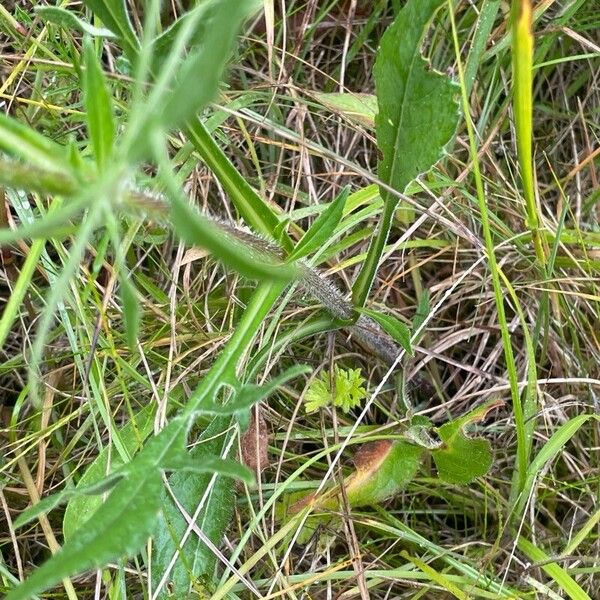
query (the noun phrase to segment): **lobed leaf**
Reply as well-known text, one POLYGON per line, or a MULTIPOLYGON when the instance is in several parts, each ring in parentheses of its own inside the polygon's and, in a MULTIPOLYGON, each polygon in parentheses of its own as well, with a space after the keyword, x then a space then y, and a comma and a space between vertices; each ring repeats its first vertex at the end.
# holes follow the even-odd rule
POLYGON ((162 486, 161 471, 162 465, 173 463, 186 452, 185 446, 188 424, 185 420, 179 418, 173 420, 159 435, 153 438, 131 462, 128 469, 128 476, 121 479, 103 504, 96 510, 85 528, 81 528, 71 540, 67 540, 62 549, 29 575, 25 581, 9 592, 5 600, 27 600, 33 595, 52 586, 67 577, 85 570, 102 567, 108 562, 139 551, 151 532, 159 512, 162 486))

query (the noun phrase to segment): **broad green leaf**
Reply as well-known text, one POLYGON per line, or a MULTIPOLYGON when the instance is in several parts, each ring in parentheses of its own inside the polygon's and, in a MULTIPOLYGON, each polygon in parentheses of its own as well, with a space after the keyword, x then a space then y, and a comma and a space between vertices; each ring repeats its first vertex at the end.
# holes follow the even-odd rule
POLYGON ((345 116, 351 120, 359 124, 370 128, 374 128, 376 115, 378 111, 377 97, 371 94, 351 93, 316 93, 316 99, 328 108, 345 116))
POLYGON ((411 336, 410 329, 404 323, 394 316, 385 314, 375 310, 367 308, 360 308, 359 312, 366 315, 372 319, 402 347, 411 357, 414 353, 411 342, 411 336))
MULTIPOLYGON (((381 179, 400 192, 404 192, 409 183, 419 175, 429 170, 442 156, 445 148, 453 138, 458 122, 457 85, 446 76, 430 68, 421 55, 421 41, 434 14, 445 1, 441 0, 410 0, 401 11, 395 21, 387 30, 382 38, 374 69, 374 73, 379 110, 376 120, 377 142, 383 154, 378 173, 381 179)), ((380 190, 383 199, 392 203, 398 202, 387 190, 380 190)))
POLYGON ((221 229, 192 208, 186 201, 179 197, 174 197, 172 201, 171 220, 175 233, 186 243, 200 246, 208 250, 226 265, 230 267, 247 277, 254 279, 260 279, 290 281, 297 276, 297 268, 293 265, 274 262, 267 257, 250 248, 221 229))
POLYGON ((291 255, 289 260, 296 260, 309 255, 319 249, 322 245, 328 241, 338 225, 342 217, 345 204, 349 194, 350 187, 346 186, 327 208, 315 221, 298 243, 291 255))
POLYGON ((105 26, 115 33, 120 39, 126 54, 132 63, 136 58, 139 48, 139 42, 132 25, 128 14, 126 0, 84 0, 85 5, 89 7, 95 15, 99 17, 105 26))
MULTIPOLYGON (((165 490, 162 496, 162 510, 154 528, 151 572, 153 592, 162 584, 158 598, 187 597, 192 581, 199 579, 203 584, 210 585, 215 567, 216 556, 193 532, 183 544, 182 540, 188 524, 170 494, 165 490), (167 571, 174 555, 178 558, 168 574, 167 571), (168 589, 174 594, 169 596, 168 589), (162 583, 165 574, 167 579, 162 583)), ((212 475, 186 472, 175 472, 169 478, 169 485, 177 500, 189 515, 193 515, 199 503, 207 492, 205 502, 196 520, 197 525, 214 545, 218 545, 231 521, 235 499, 234 483, 231 478, 216 476, 211 487, 212 475)), ((190 460, 200 463, 209 458, 223 455, 227 437, 223 433, 229 426, 230 420, 219 416, 206 429, 190 454, 190 460)))
MULTIPOLYGON (((383 35, 374 68, 375 84, 379 110, 375 120, 378 145, 383 155, 378 171, 379 179, 402 194, 417 176, 431 169, 441 157, 454 135, 458 122, 458 105, 454 96, 458 94, 458 88, 448 77, 429 68, 421 54, 421 43, 427 28, 435 13, 446 2, 442 0, 409 0, 383 35)), ((382 186, 381 195, 384 201, 384 209, 377 233, 372 240, 365 262, 352 289, 355 306, 364 306, 380 262, 399 199, 382 186)), ((405 223, 412 221, 412 210, 405 209, 400 216, 405 223)))
POLYGON ((58 7, 48 6, 34 7, 35 12, 40 16, 42 20, 64 27, 66 29, 74 29, 94 37, 115 38, 116 36, 111 30, 104 28, 94 26, 84 20, 79 18, 71 11, 58 7))
MULTIPOLYGON (((414 478, 425 449, 405 441, 381 440, 363 445, 354 456, 356 471, 342 481, 349 505, 354 508, 376 504, 385 501, 398 493, 414 478)), ((311 494, 300 499, 288 508, 288 514, 294 514, 308 506, 318 510, 335 510, 339 507, 340 497, 340 490, 337 485, 318 495, 311 494)))
POLYGON ((464 430, 468 425, 484 419, 488 412, 504 404, 500 401, 491 401, 461 417, 447 423, 438 428, 437 432, 443 444, 440 448, 432 450, 432 455, 437 468, 439 477, 447 482, 455 484, 466 484, 487 473, 492 465, 492 453, 489 441, 482 438, 471 438, 467 437, 464 430))
MULTIPOLYGON (((123 446, 130 456, 134 455, 141 446, 143 442, 152 432, 156 407, 156 403, 151 403, 140 411, 119 430, 119 437, 123 446)), ((63 535, 65 540, 69 540, 73 535, 94 513, 103 501, 101 497, 95 496, 83 496, 79 495, 72 498, 68 504, 63 519, 63 535)), ((106 446, 88 467, 77 483, 76 489, 92 486, 106 477, 110 459, 112 473, 123 464, 123 460, 114 449, 106 446)))
POLYGON ((202 43, 193 48, 178 69, 176 80, 164 101, 159 119, 160 124, 166 127, 172 127, 183 124, 216 97, 226 63, 232 53, 239 27, 255 6, 254 0, 208 0, 201 6, 206 6, 206 12, 203 16, 206 20, 203 30, 202 43))
POLYGON ((22 159, 28 163, 47 171, 55 171, 63 174, 69 178, 73 177, 72 171, 65 148, 54 142, 49 138, 38 133, 28 126, 21 123, 0 111, 0 149, 12 156, 22 159))
POLYGON ((106 80, 91 39, 87 38, 84 43, 85 47, 84 55, 85 59, 85 67, 82 84, 88 132, 93 147, 96 160, 99 170, 105 168, 112 153, 116 129, 113 115, 111 99, 106 80))
POLYGON ((135 349, 136 347, 140 321, 140 305, 135 287, 128 274, 121 274, 120 281, 120 292, 122 304, 123 317, 127 342, 130 349, 135 349))
POLYGON ((403 441, 390 442, 385 440, 361 447, 354 458, 356 472, 346 480, 346 490, 349 503, 353 507, 365 506, 379 503, 394 496, 407 486, 415 476, 424 450, 419 446, 403 441))

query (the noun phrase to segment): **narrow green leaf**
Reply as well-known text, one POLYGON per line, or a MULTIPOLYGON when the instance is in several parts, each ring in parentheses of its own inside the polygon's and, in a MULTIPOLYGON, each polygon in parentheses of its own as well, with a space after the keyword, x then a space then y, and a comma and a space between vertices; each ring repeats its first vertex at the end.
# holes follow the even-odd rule
POLYGON ((65 204, 59 208, 54 209, 43 217, 30 223, 27 223, 14 230, 5 228, 0 228, 0 246, 13 243, 18 240, 27 239, 44 239, 58 237, 72 232, 72 226, 69 222, 69 219, 77 215, 87 208, 90 202, 89 196, 82 197, 84 198, 75 199, 65 204))
POLYGON ((279 241, 285 250, 291 252, 293 248, 292 241, 285 231, 281 231, 281 236, 278 235, 279 220, 276 213, 239 172, 213 138, 203 123, 196 118, 187 124, 187 134, 194 147, 208 167, 215 175, 233 203, 241 218, 258 233, 279 241))
MULTIPOLYGON (((383 155, 378 172, 380 179, 386 184, 403 193, 411 181, 434 166, 453 137, 458 123, 458 105, 454 97, 459 89, 448 77, 428 68, 421 55, 421 43, 428 25, 444 0, 409 0, 382 37, 374 69, 374 73, 379 111, 376 117, 376 130, 378 145, 383 155)), ((384 210, 377 233, 371 242, 365 263, 352 289, 355 306, 364 306, 383 252, 398 202, 398 198, 382 187, 381 194, 384 201, 384 210)), ((400 215, 405 223, 413 220, 412 211, 405 208, 400 215)))
POLYGON ((137 57, 139 49, 139 42, 132 25, 128 14, 126 0, 84 0, 85 5, 89 7, 95 15, 99 17, 103 23, 121 39, 124 49, 130 61, 134 61, 137 57))
POLYGON ((47 6, 34 7, 35 12, 40 16, 43 21, 58 25, 68 30, 73 29, 94 37, 115 38, 116 36, 111 30, 104 28, 96 27, 85 21, 79 18, 71 11, 59 7, 47 6))
POLYGON ((546 464, 555 459, 562 450, 567 442, 574 436, 584 423, 593 418, 599 419, 595 415, 587 414, 581 414, 570 419, 556 430, 533 459, 527 469, 525 482, 523 489, 516 505, 515 512, 520 515, 525 508, 525 505, 530 496, 530 491, 535 482, 535 479, 546 464))
POLYGON ((222 459, 216 456, 205 456, 200 462, 193 457, 188 455, 167 466, 169 470, 173 470, 198 474, 216 474, 222 477, 227 477, 240 480, 249 485, 253 484, 255 481, 254 473, 249 469, 235 460, 229 459, 222 459))
POLYGON ((121 274, 120 281, 120 293, 121 297, 124 323, 127 342, 128 346, 132 350, 136 348, 140 322, 140 305, 135 287, 130 277, 125 274, 121 274))
MULTIPOLYGON (((412 330, 414 334, 420 330, 427 317, 429 316, 430 310, 430 295, 429 290, 423 290, 421 294, 413 321, 412 330)), ((421 331, 418 335, 419 340, 422 336, 424 331, 421 331)))
POLYGON ((501 4, 501 0, 484 0, 480 10, 473 40, 466 64, 464 78, 467 94, 470 95, 481 59, 484 52, 490 39, 490 35, 496 19, 501 4))
POLYGON ((200 246, 212 252, 218 259, 244 276, 255 279, 290 281, 297 276, 297 268, 293 265, 274 262, 267 257, 248 247, 215 225, 196 211, 182 198, 176 197, 172 199, 171 220, 175 233, 186 243, 200 246))
POLYGON ((44 170, 62 172, 67 178, 72 178, 72 169, 64 147, 54 142, 49 138, 38 133, 31 128, 0 112, 0 148, 12 156, 20 158, 31 164, 44 170))
POLYGON ((202 43, 192 50, 179 68, 176 82, 165 99, 160 120, 162 126, 171 127, 184 124, 216 97, 226 62, 232 53, 237 33, 243 21, 255 5, 253 1, 227 0, 208 0, 205 4, 208 9, 205 16, 204 32, 202 43))
POLYGON ((58 173, 40 169, 30 164, 26 164, 19 161, 3 157, 0 161, 0 185, 15 189, 38 192, 44 194, 52 195, 69 196, 73 195, 78 189, 77 182, 64 173, 58 173))
POLYGON ((553 562, 551 557, 543 550, 522 536, 520 536, 517 543, 518 547, 529 559, 535 563, 540 563, 543 571, 556 582, 565 593, 573 600, 592 600, 591 598, 560 564, 553 562))
MULTIPOLYGON (((140 411, 119 430, 118 436, 125 450, 132 457, 141 446, 144 440, 152 433, 157 404, 153 403, 145 407, 140 411)), ((102 497, 78 495, 72 498, 67 505, 63 519, 63 535, 65 540, 70 540, 75 532, 89 519, 103 502, 102 497)), ((123 460, 113 448, 108 446, 101 451, 93 462, 88 467, 77 483, 76 489, 92 486, 106 477, 110 459, 113 472, 123 464, 123 460)))
POLYGON ((315 221, 298 243, 291 255, 289 260, 296 260, 302 258, 311 254, 320 248, 324 243, 328 241, 340 222, 349 193, 350 187, 346 186, 340 193, 320 215, 315 221))
POLYGON ((152 57, 153 61, 153 73, 159 73, 161 68, 177 38, 188 25, 190 21, 194 21, 193 29, 187 44, 188 48, 193 48, 198 45, 202 44, 209 21, 205 16, 210 7, 210 2, 202 2, 179 18, 154 40, 153 45, 152 57))
POLYGON ((214 399, 209 399, 200 406, 198 410, 199 414, 206 414, 218 416, 228 416, 246 412, 255 404, 264 400, 269 396, 279 387, 301 375, 311 372, 311 368, 305 365, 297 365, 286 370, 285 372, 262 385, 248 384, 243 385, 236 391, 232 399, 223 404, 215 402, 214 399))
POLYGON ((93 42, 88 37, 84 43, 85 47, 84 54, 85 69, 83 73, 82 87, 84 92, 84 101, 88 131, 93 148, 96 161, 100 170, 105 167, 112 153, 116 128, 112 109, 111 96, 109 92, 105 76, 95 51, 93 42))
POLYGON ((124 472, 114 472, 104 478, 89 485, 75 488, 67 489, 42 499, 38 503, 23 511, 15 521, 14 524, 15 529, 19 528, 30 522, 40 515, 50 511, 54 508, 75 497, 86 496, 96 496, 112 489, 125 474, 124 472))
POLYGON ((360 308, 359 312, 368 316, 381 326, 383 330, 387 333, 410 355, 414 355, 414 351, 411 342, 411 332, 407 325, 394 316, 382 313, 373 309, 365 308, 360 308))

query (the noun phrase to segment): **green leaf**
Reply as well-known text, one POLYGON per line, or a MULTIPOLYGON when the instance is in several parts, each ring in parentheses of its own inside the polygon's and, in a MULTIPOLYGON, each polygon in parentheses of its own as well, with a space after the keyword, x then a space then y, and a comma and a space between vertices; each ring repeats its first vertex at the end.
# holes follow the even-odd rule
POLYGON ((212 399, 208 399, 198 407, 198 413, 219 416, 223 416, 238 415, 238 420, 241 420, 240 415, 245 413, 255 404, 265 399, 269 396, 277 389, 289 381, 294 379, 300 375, 312 372, 311 368, 305 365, 297 365, 288 369, 283 373, 263 385, 245 384, 237 389, 232 399, 224 403, 217 403, 212 399))
MULTIPOLYGON (((157 589, 166 573, 167 586, 162 584, 158 599, 171 597, 167 591, 169 588, 175 597, 186 597, 193 581, 197 579, 211 581, 217 556, 193 532, 183 544, 182 540, 187 527, 187 522, 169 493, 165 490, 162 500, 162 510, 154 529, 151 572, 153 590, 157 589), (177 560, 169 573, 170 562, 175 555, 177 560)), ((234 484, 231 478, 185 472, 175 472, 169 478, 169 486, 177 500, 189 515, 194 515, 199 502, 206 496, 204 504, 197 517, 196 524, 214 545, 218 545, 231 521, 235 499, 234 484)), ((230 420, 219 416, 208 426, 190 454, 190 459, 201 464, 205 459, 223 454, 227 438, 223 433, 229 426, 230 420)))
POLYGON ((179 18, 154 40, 152 53, 153 67, 153 73, 159 73, 173 46, 177 38, 190 24, 193 20, 192 31, 186 47, 191 48, 202 44, 208 23, 208 19, 204 18, 211 3, 203 2, 179 18))
MULTIPOLYGON (((118 437, 125 451, 132 457, 140 447, 143 442, 153 431, 154 417, 156 410, 156 404, 152 403, 142 409, 127 422, 118 432, 118 437)), ((65 540, 70 540, 76 531, 85 524, 103 502, 102 497, 78 495, 72 498, 67 505, 63 519, 63 535, 65 540)), ((88 467, 77 483, 76 490, 94 485, 106 477, 110 460, 113 472, 123 464, 123 460, 113 447, 107 446, 99 454, 96 458, 88 467)))
MULTIPOLYGON (((376 127, 378 144, 383 154, 378 173, 381 179, 400 192, 404 192, 408 184, 419 175, 427 171, 442 157, 444 149, 453 138, 458 122, 458 104, 455 97, 458 93, 458 86, 446 76, 429 68, 421 55, 420 46, 426 29, 434 14, 445 0, 410 0, 383 36, 374 69, 379 112, 376 118, 376 127)), ((385 190, 380 191, 385 201, 397 203, 397 199, 385 190)))
POLYGON ((349 193, 350 187, 346 186, 340 193, 321 214, 315 221, 296 246, 290 256, 290 260, 296 260, 302 258, 311 254, 320 248, 324 243, 328 241, 340 222, 349 193))
POLYGON ((464 430, 466 426, 480 420, 484 419, 488 412, 504 403, 500 401, 491 401, 462 417, 447 423, 438 428, 437 432, 443 443, 441 447, 433 450, 432 455, 437 468, 439 477, 447 482, 455 484, 466 484, 487 473, 492 465, 492 453, 489 441, 482 438, 470 438, 466 436, 464 430))
POLYGON ((84 43, 85 47, 84 55, 85 65, 82 84, 88 131, 93 148, 97 164, 100 170, 105 168, 112 153, 116 129, 112 107, 111 99, 106 80, 91 39, 87 38, 84 43))
POLYGON ((251 186, 235 167, 204 125, 200 120, 196 119, 188 123, 186 129, 190 141, 208 167, 218 179, 244 222, 255 231, 268 237, 279 241, 285 250, 289 252, 293 251, 293 244, 287 233, 283 231, 278 235, 279 220, 277 214, 271 207, 251 186))
POLYGON ((290 281, 297 276, 297 268, 292 265, 274 262, 265 256, 246 246, 194 210, 186 201, 179 197, 172 198, 171 220, 174 231, 186 243, 200 246, 212 252, 218 259, 244 276, 255 279, 290 281))
POLYGON ((584 590, 571 576, 568 571, 557 562, 553 562, 551 555, 548 555, 545 551, 522 536, 519 536, 517 544, 519 549, 526 555, 529 560, 540 565, 541 569, 558 584, 559 587, 573 600, 592 600, 590 596, 584 590))
POLYGON ((45 6, 34 7, 35 12, 40 16, 42 20, 51 23, 61 26, 68 30, 73 29, 94 37, 115 38, 116 36, 111 30, 104 28, 96 27, 74 15, 71 11, 59 7, 45 6))
POLYGON ((248 468, 234 460, 228 459, 222 459, 215 456, 205 456, 200 463, 192 456, 189 455, 165 466, 170 470, 176 470, 179 472, 187 472, 197 474, 217 474, 222 477, 226 477, 238 479, 251 486, 255 481, 254 473, 248 468))
POLYGON ((161 505, 160 501, 162 487, 161 466, 173 462, 186 453, 185 446, 188 424, 181 419, 175 419, 157 436, 152 439, 130 464, 127 477, 120 480, 103 504, 96 510, 86 526, 63 545, 62 549, 32 573, 26 580, 7 595, 6 600, 27 600, 37 593, 54 585, 66 577, 89 569, 103 567, 107 562, 138 552, 154 527, 161 505))
POLYGON ((317 93, 315 95, 318 101, 328 108, 345 116, 360 125, 366 126, 370 128, 374 128, 376 115, 378 111, 377 97, 371 94, 351 93, 317 93))
POLYGON ((72 178, 72 169, 65 148, 54 142, 47 137, 38 133, 31 128, 0 112, 0 148, 12 156, 20 158, 31 164, 44 170, 62 172, 67 178, 72 178))
POLYGON ((421 294, 413 321, 413 332, 417 332, 425 321, 429 314, 431 310, 430 303, 430 294, 429 290, 423 290, 421 294))
POLYGON ((139 42, 128 15, 126 0, 84 0, 85 5, 89 7, 95 15, 99 17, 104 24, 120 38, 129 60, 133 62, 136 58, 139 50, 139 42))
POLYGON ((366 315, 372 319, 402 347, 410 356, 414 355, 414 351, 411 342, 411 332, 407 325, 394 316, 385 314, 375 310, 367 308, 360 308, 359 312, 366 315))
MULTIPOLYGON (((373 505, 391 498, 402 490, 414 478, 425 449, 405 441, 378 440, 361 446, 354 457, 356 470, 343 481, 346 497, 350 506, 354 508, 373 505)), ((334 486, 318 495, 312 494, 305 496, 287 508, 288 515, 294 514, 309 506, 317 510, 338 510, 340 502, 340 486, 334 486)))
POLYGON ((159 121, 163 126, 172 127, 183 124, 214 99, 217 94, 225 65, 233 50, 237 33, 242 23, 255 5, 254 1, 226 0, 208 0, 200 6, 205 10, 203 28, 202 43, 193 48, 179 67, 175 83, 169 91, 161 110, 159 121))
MULTIPOLYGON (((374 68, 374 73, 379 111, 375 120, 378 145, 384 157, 379 164, 378 175, 384 183, 402 193, 417 176, 431 169, 441 157, 454 135, 458 122, 458 105, 454 97, 458 92, 458 87, 447 77, 429 68, 421 55, 421 43, 427 27, 444 0, 409 0, 383 35, 374 68)), ((382 186, 381 191, 384 207, 377 234, 373 238, 363 267, 353 287, 353 298, 356 306, 364 306, 381 259, 399 199, 382 186)), ((404 209, 400 216, 405 223, 413 221, 412 210, 404 209)))
POLYGON ((18 240, 25 239, 44 239, 58 237, 72 233, 74 227, 69 223, 69 219, 76 216, 88 207, 90 200, 88 196, 75 199, 48 213, 44 216, 32 222, 24 224, 15 229, 0 228, 0 246, 13 243, 18 240))
POLYGON ((23 511, 15 521, 13 525, 16 529, 21 527, 30 522, 40 515, 49 511, 63 503, 73 498, 89 496, 97 496, 112 489, 117 483, 127 473, 123 472, 114 472, 107 476, 87 486, 79 486, 75 488, 67 489, 42 499, 38 503, 23 511))
POLYGON ((140 306, 136 290, 134 285, 128 274, 121 274, 120 281, 120 291, 127 344, 132 351, 136 348, 140 322, 140 306))
POLYGON ((407 486, 415 476, 423 454, 423 448, 404 441, 391 442, 386 439, 361 448, 354 457, 354 461, 357 468, 356 473, 346 481, 346 489, 348 501, 352 507, 366 506, 379 503, 394 496, 407 486))

